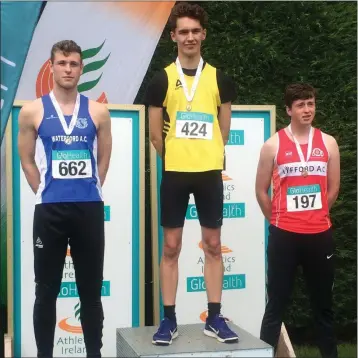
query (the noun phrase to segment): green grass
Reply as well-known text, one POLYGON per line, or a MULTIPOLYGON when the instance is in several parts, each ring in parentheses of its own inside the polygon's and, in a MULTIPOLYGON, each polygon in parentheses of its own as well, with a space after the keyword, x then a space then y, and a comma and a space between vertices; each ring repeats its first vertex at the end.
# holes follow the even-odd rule
MULTIPOLYGON (((317 347, 311 346, 294 346, 294 348, 295 354, 297 358, 319 358, 321 357, 317 347)), ((357 357, 357 345, 355 344, 342 344, 338 346, 338 357, 341 358, 353 358, 357 357)))

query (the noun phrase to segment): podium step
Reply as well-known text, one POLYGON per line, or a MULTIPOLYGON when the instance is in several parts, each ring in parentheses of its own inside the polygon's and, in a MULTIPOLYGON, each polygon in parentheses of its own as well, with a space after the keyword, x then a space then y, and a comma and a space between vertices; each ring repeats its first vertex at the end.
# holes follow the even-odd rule
POLYGON ((238 343, 231 344, 219 343, 216 339, 205 336, 203 332, 204 324, 178 325, 178 331, 179 335, 170 346, 157 346, 152 344, 152 336, 158 327, 123 328, 117 329, 117 357, 200 357, 273 357, 273 348, 269 345, 233 324, 229 323, 229 326, 239 335, 240 339, 238 343))

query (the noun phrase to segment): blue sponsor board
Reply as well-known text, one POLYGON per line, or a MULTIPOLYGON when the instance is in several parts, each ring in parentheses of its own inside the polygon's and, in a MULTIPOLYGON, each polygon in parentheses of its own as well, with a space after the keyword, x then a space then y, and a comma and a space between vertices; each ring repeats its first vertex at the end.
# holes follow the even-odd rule
MULTIPOLYGON (((233 290, 244 289, 246 286, 246 274, 236 274, 234 275, 224 275, 223 280, 223 290, 233 290)), ((187 277, 187 292, 201 292, 206 290, 205 282, 203 276, 197 276, 195 277, 187 277)))
MULTIPOLYGON (((59 292, 58 298, 74 298, 79 297, 76 282, 72 281, 68 281, 70 282, 62 282, 61 285, 60 294, 59 292)), ((110 281, 103 281, 102 285, 101 296, 105 297, 106 296, 110 296, 110 281)))
MULTIPOLYGON (((229 202, 231 203, 224 203, 223 208, 223 218, 225 219, 244 218, 245 216, 245 203, 234 203, 229 202)), ((188 207, 186 215, 186 219, 198 219, 198 214, 197 209, 195 204, 189 204, 188 207)))
POLYGON ((230 130, 227 145, 243 145, 245 144, 244 137, 244 130, 230 130))

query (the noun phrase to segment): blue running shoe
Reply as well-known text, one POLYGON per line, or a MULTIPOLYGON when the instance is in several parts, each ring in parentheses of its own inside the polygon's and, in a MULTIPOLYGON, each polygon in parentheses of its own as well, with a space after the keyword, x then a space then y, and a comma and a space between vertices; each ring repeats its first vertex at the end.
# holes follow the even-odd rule
POLYGON ((206 320, 206 324, 204 330, 204 334, 210 337, 216 338, 219 342, 226 343, 238 343, 239 339, 238 335, 230 329, 226 322, 225 318, 222 315, 218 314, 213 317, 213 318, 209 320, 209 316, 206 320))
POLYGON ((165 317, 161 322, 160 326, 157 331, 153 336, 153 338, 152 343, 156 345, 167 346, 171 344, 173 339, 177 338, 178 336, 178 332, 177 325, 176 321, 173 321, 165 317))

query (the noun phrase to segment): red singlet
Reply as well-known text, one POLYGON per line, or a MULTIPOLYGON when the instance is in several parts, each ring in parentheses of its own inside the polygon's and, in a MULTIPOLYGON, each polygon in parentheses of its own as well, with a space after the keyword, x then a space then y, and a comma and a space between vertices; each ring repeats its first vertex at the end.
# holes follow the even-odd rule
MULTIPOLYGON (((275 160, 275 165, 273 175, 273 191, 271 224, 281 229, 297 233, 308 233, 306 234, 318 233, 327 230, 331 227, 327 197, 327 167, 329 155, 320 130, 314 128, 312 143, 312 151, 306 166, 302 164, 295 143, 289 138, 284 129, 278 131, 278 148, 275 160), (301 174, 307 171, 307 177, 301 174)), ((307 157, 307 152, 308 144, 303 144, 301 147, 305 160, 307 157)))

